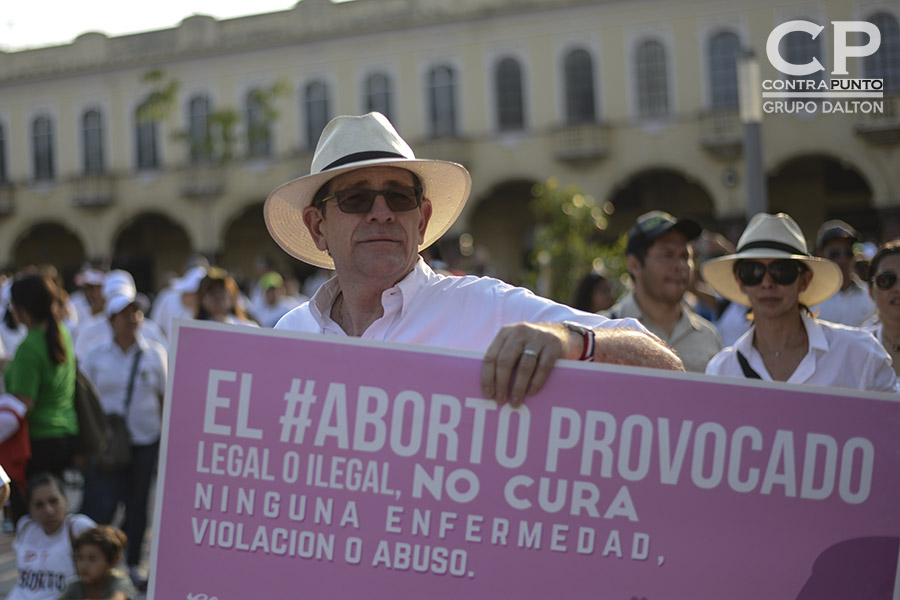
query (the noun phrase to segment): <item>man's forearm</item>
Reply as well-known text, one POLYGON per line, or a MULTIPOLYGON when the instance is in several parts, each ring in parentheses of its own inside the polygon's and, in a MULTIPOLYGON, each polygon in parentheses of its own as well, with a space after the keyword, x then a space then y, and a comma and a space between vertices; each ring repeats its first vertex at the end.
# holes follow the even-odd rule
POLYGON ((664 342, 654 335, 635 330, 623 328, 603 328, 595 330, 595 345, 594 358, 595 362, 647 367, 679 371, 685 371, 682 361, 664 342))

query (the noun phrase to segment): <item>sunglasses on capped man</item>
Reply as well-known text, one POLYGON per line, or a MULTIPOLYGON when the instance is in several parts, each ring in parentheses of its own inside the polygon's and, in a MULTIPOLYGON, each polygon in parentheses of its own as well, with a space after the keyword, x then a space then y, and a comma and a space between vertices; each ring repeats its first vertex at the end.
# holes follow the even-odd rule
POLYGON ((343 213, 355 214, 368 213, 372 208, 377 196, 383 196, 389 209, 394 212, 404 212, 416 209, 422 204, 423 192, 420 187, 397 185, 378 190, 365 188, 350 188, 336 191, 322 200, 322 203, 335 199, 339 208, 343 213))
POLYGON ((766 265, 760 261, 744 260, 737 263, 735 270, 738 278, 743 285, 750 287, 761 284, 767 271, 773 282, 779 285, 792 285, 806 268, 803 264, 798 261, 790 259, 781 259, 766 265))

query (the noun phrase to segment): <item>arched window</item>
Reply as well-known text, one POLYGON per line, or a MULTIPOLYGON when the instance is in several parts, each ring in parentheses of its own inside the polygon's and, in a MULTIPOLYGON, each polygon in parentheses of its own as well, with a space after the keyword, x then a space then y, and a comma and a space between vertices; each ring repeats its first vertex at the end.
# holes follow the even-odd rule
POLYGON ((53 134, 53 125, 51 119, 46 116, 38 116, 32 123, 33 166, 34 170, 34 179, 37 181, 50 181, 54 179, 55 175, 53 148, 54 143, 53 134))
POLYGON ((0 184, 9 183, 9 177, 7 167, 7 157, 6 140, 5 129, 2 123, 0 123, 0 184))
POLYGON ((188 129, 188 134, 190 146, 190 158, 192 163, 207 162, 211 160, 213 151, 209 119, 211 110, 209 98, 204 95, 198 95, 191 98, 189 102, 188 129))
POLYGON ((102 115, 98 109, 90 109, 82 115, 82 140, 83 174, 98 174, 105 172, 103 140, 103 128, 102 115))
POLYGON ((877 13, 868 20, 879 29, 881 36, 881 45, 877 51, 864 59, 864 67, 865 77, 883 79, 884 90, 890 92, 900 91, 900 25, 897 18, 887 13, 877 13))
POLYGON ((365 85, 365 102, 366 112, 376 111, 382 113, 390 121, 396 125, 393 113, 392 82, 389 76, 383 73, 373 73, 366 78, 365 85))
POLYGON ((262 91, 257 88, 248 92, 246 99, 246 117, 247 155, 254 158, 261 158, 271 156, 272 149, 270 124, 266 114, 267 107, 262 91))
POLYGON ((734 32, 721 32, 710 38, 708 45, 708 63, 711 107, 719 109, 737 108, 739 103, 737 65, 737 61, 740 49, 740 40, 734 32))
POLYGON ((430 69, 427 79, 428 116, 430 133, 432 137, 451 137, 457 135, 456 81, 455 71, 448 65, 440 65, 430 69))
POLYGON ((306 86, 304 99, 306 120, 305 125, 306 140, 310 149, 315 147, 324 128, 330 119, 329 94, 327 85, 321 81, 313 81, 306 86))
POLYGON ((136 166, 137 170, 153 170, 159 168, 160 164, 158 143, 157 138, 158 122, 154 120, 140 117, 141 107, 139 106, 135 111, 135 148, 136 166))
POLYGON ((654 118, 666 116, 669 112, 668 79, 666 51, 662 43, 656 40, 646 40, 637 47, 636 54, 636 68, 638 112, 641 117, 648 118, 654 118))
MULTIPOLYGON (((790 31, 780 41, 779 50, 782 57, 789 63, 796 65, 804 65, 817 58, 823 64, 824 55, 821 51, 824 31, 814 39, 810 33, 802 31, 790 31)), ((799 76, 785 76, 791 79, 822 81, 824 71, 820 70, 809 75, 799 76)))
POLYGON ((496 66, 495 72, 497 124, 500 131, 520 130, 524 128, 524 103, 522 69, 518 61, 512 58, 508 57, 502 59, 496 66))
POLYGON ((593 61, 590 53, 583 49, 574 49, 567 54, 564 59, 564 78, 566 109, 566 122, 570 124, 587 123, 596 121, 593 65, 593 61))

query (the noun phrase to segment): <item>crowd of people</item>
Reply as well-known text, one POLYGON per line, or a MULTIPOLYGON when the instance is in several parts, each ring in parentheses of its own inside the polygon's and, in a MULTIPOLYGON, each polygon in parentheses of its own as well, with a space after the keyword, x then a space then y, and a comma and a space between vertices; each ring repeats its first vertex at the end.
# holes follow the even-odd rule
POLYGON ((309 174, 277 188, 265 203, 265 219, 273 237, 290 255, 334 274, 308 282, 310 299, 287 286, 288 275, 264 260, 259 278, 242 290, 229 271, 193 256, 180 274, 150 298, 138 291, 131 273, 88 266, 77 277, 78 289, 67 294, 53 268, 27 267, 4 283, 0 300, 0 355, 4 363, 3 392, 0 396, 0 464, 10 476, 9 518, 15 525, 19 581, 10 599, 81 598, 88 592, 128 599, 147 579, 140 570, 150 494, 158 459, 169 349, 175 318, 207 320, 244 327, 264 327, 456 348, 484 353, 481 383, 484 396, 517 405, 540 389, 559 358, 589 360, 739 377, 870 390, 897 391, 897 359, 900 354, 900 241, 887 242, 860 270, 859 234, 844 221, 824 222, 811 253, 800 229, 788 214, 756 214, 734 247, 693 220, 655 211, 640 216, 629 231, 625 253, 631 288, 617 299, 608 274, 594 270, 586 276, 571 307, 494 279, 448 274, 429 265, 419 254, 451 227, 467 199, 471 183, 466 168, 454 163, 418 158, 384 117, 374 112, 360 117, 337 117, 324 129, 309 174), (75 451, 78 422, 72 399, 79 369, 93 382, 105 412, 123 416, 130 435, 131 462, 111 472, 75 451), (80 514, 71 515, 60 478, 73 468, 84 475, 80 514), (695 245, 703 238, 715 237, 715 250, 695 269, 695 245), (114 570, 122 562, 128 577, 114 570))

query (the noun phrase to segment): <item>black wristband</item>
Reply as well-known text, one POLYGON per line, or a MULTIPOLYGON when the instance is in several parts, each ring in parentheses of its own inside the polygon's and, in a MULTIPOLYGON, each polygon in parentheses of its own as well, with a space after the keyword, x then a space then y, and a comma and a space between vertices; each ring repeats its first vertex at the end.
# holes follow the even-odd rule
POLYGON ((595 337, 594 331, 588 327, 572 321, 564 321, 563 323, 567 330, 575 333, 581 336, 583 340, 582 354, 578 360, 585 361, 594 361, 595 337))

